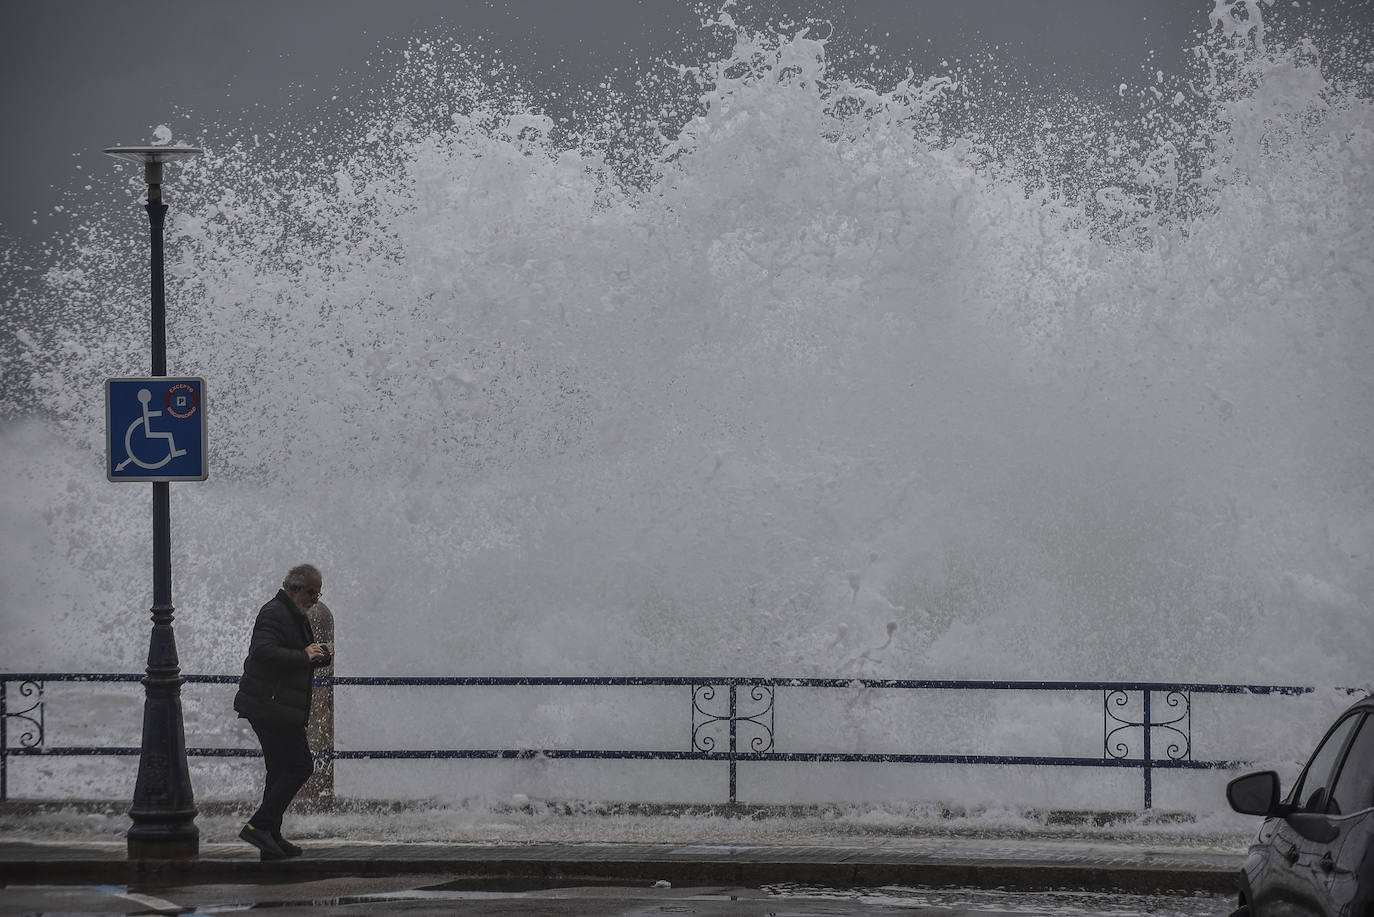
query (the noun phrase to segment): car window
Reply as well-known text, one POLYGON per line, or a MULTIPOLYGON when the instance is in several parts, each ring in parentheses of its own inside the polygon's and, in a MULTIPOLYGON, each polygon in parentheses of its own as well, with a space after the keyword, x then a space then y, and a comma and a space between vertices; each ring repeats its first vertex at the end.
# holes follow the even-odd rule
POLYGON ((1340 721, 1314 753, 1291 798, 1292 804, 1302 811, 1324 812, 1329 796, 1329 790, 1334 768, 1347 739, 1359 721, 1359 715, 1352 715, 1340 721))
POLYGON ((1374 806, 1374 718, 1366 717, 1352 744, 1330 794, 1330 801, 1327 806, 1328 813, 1338 815, 1351 814, 1374 806))

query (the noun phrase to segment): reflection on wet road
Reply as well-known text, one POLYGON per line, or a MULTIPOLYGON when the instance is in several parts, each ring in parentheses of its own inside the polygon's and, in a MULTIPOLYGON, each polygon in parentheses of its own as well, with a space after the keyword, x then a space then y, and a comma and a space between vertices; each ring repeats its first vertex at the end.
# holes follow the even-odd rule
POLYGON ((718 887, 674 888, 664 883, 651 887, 597 886, 545 889, 476 890, 471 880, 413 876, 251 885, 211 885, 130 888, 104 885, 36 886, 11 885, 0 890, 0 917, 39 917, 43 915, 214 915, 258 910, 274 917, 397 914, 420 917, 427 915, 548 915, 552 917, 627 917, 643 915, 695 915, 699 917, 884 917, 913 914, 1042 917, 1208 917, 1229 912, 1229 898, 1216 895, 1174 896, 1076 892, 1005 892, 970 889, 929 889, 902 887, 840 890, 798 885, 778 885, 755 889, 718 887))

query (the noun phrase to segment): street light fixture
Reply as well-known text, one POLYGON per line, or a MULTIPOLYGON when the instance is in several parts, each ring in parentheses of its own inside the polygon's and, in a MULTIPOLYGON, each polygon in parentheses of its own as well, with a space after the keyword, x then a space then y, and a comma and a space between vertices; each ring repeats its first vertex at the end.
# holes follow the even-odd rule
MULTIPOLYGON (((182 683, 172 624, 169 491, 168 481, 153 481, 153 621, 145 679, 145 702, 140 760, 130 814, 133 824, 127 835, 128 858, 189 859, 198 856, 199 832, 194 823, 197 814, 188 770, 180 692, 182 683)), ((113 147, 103 151, 114 157, 143 164, 148 191, 146 209, 151 227, 151 376, 166 376, 166 320, 163 243, 166 208, 161 193, 164 164, 201 155, 201 149, 181 146, 113 147)))

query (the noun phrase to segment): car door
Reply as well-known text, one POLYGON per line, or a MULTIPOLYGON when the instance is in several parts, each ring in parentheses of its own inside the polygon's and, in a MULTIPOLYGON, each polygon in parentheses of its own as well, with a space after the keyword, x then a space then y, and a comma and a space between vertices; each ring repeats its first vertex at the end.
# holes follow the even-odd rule
POLYGON ((1324 915, 1338 913, 1327 909, 1330 892, 1329 865, 1334 859, 1333 841, 1339 842, 1341 834, 1331 832, 1327 811, 1333 785, 1351 739, 1365 717, 1361 710, 1341 718, 1329 731, 1312 756, 1287 801, 1294 807, 1294 814, 1277 820, 1270 845, 1280 858, 1270 878, 1269 885, 1254 903, 1254 911, 1262 917, 1291 917, 1295 915, 1324 915))
POLYGON ((1374 715, 1366 715, 1349 745, 1331 790, 1327 811, 1340 835, 1329 843, 1330 849, 1318 863, 1319 874, 1326 880, 1328 913, 1364 917, 1374 914, 1374 715))

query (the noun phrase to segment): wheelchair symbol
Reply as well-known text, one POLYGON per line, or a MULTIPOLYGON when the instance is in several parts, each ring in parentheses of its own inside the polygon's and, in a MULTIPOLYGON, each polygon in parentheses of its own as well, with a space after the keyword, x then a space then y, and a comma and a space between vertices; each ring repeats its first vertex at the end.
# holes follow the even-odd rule
POLYGON ((128 458, 116 466, 115 472, 122 471, 131 463, 143 469, 154 470, 162 467, 173 459, 187 454, 186 450, 176 448, 174 437, 171 432, 155 432, 150 419, 162 416, 162 411, 148 410, 153 395, 148 388, 139 389, 137 396, 142 405, 142 416, 131 423, 126 431, 124 439, 125 449, 128 458), (134 434, 140 427, 144 429, 144 438, 150 442, 157 440, 165 440, 168 454, 154 462, 145 462, 135 455, 132 443, 134 434))

